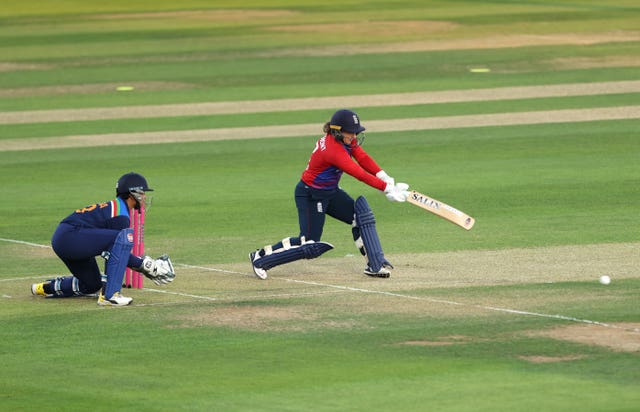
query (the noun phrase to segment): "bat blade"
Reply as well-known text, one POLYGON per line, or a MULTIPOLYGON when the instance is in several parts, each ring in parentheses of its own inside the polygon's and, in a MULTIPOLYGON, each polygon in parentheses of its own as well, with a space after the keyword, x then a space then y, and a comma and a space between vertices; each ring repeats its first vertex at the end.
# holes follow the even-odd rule
POLYGON ((445 203, 414 190, 409 192, 409 196, 407 198, 407 202, 419 207, 445 219, 469 231, 475 225, 475 219, 463 212, 445 203))

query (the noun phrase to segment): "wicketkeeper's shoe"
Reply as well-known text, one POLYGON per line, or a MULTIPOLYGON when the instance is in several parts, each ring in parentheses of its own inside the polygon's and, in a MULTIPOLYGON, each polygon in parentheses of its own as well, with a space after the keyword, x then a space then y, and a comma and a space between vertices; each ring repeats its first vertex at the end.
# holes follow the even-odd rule
POLYGON ((116 292, 110 299, 106 299, 104 295, 100 293, 97 304, 103 306, 126 306, 130 304, 133 300, 133 298, 122 296, 120 292, 116 292))
POLYGON ((40 296, 46 296, 44 297, 52 296, 45 292, 44 287, 45 283, 39 283, 35 284, 31 284, 31 291, 33 295, 40 296))
POLYGON ((364 274, 371 277, 385 278, 389 278, 391 274, 391 273, 387 268, 383 266, 377 271, 372 270, 369 266, 366 266, 364 270, 364 274))
POLYGON ((259 278, 263 280, 267 279, 268 275, 266 270, 261 268, 256 267, 254 264, 255 261, 260 258, 259 251, 257 250, 250 253, 250 260, 254 274, 259 278))

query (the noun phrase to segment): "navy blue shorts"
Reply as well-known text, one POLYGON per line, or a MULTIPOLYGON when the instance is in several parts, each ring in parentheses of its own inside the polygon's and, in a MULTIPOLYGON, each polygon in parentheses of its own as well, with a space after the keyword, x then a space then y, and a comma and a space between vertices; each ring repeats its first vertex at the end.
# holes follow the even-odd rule
POLYGON ((296 185, 295 192, 295 201, 298 212, 300 231, 300 236, 304 236, 308 240, 320 241, 322 235, 326 214, 338 220, 351 225, 354 218, 354 208, 355 202, 345 191, 339 188, 324 190, 312 188, 301 181, 296 185))
POLYGON ((80 290, 84 293, 93 293, 100 289, 101 285, 101 274, 96 259, 103 251, 109 251, 120 231, 112 229, 84 228, 71 225, 62 222, 57 228, 52 237, 52 246, 55 253, 65 264, 73 275, 80 280, 80 290))

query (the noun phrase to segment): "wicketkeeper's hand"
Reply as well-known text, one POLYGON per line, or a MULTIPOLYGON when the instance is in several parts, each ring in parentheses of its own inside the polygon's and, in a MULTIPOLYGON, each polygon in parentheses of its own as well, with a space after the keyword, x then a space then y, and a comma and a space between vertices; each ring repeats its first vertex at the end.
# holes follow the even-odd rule
POLYGON ((171 261, 168 255, 165 254, 156 259, 146 256, 143 259, 142 266, 137 270, 151 280, 157 285, 167 284, 173 281, 176 275, 171 261))
POLYGON ((385 195, 388 200, 398 202, 405 202, 409 194, 408 189, 409 185, 405 183, 400 183, 396 184, 387 184, 387 185, 384 191, 385 195))

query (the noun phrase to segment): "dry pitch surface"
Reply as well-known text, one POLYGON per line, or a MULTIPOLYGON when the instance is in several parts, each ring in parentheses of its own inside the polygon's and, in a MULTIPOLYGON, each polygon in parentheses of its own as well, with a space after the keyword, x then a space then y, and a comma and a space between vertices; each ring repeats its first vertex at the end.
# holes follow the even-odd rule
MULTIPOLYGON (((199 285, 211 285, 211 290, 202 289, 197 293, 181 293, 172 288, 166 290, 148 289, 144 292, 164 294, 163 304, 199 304, 200 308, 194 313, 175 316, 175 328, 212 325, 254 330, 315 330, 326 328, 368 329, 366 314, 384 314, 406 315, 427 321, 435 317, 532 316, 566 320, 567 324, 550 330, 521 332, 495 339, 509 339, 515 336, 542 336, 605 347, 617 351, 640 352, 640 324, 605 324, 594 320, 547 312, 548 308, 575 303, 577 307, 584 299, 618 299, 616 290, 598 283, 599 275, 606 274, 612 276, 614 284, 626 278, 637 278, 640 259, 637 243, 553 247, 491 251, 473 251, 396 255, 389 257, 397 266, 390 279, 372 279, 361 274, 364 260, 359 256, 331 257, 294 263, 272 270, 267 281, 257 280, 251 273, 246 263, 203 267, 180 265, 182 290, 197 290, 199 285), (517 284, 540 284, 539 291, 515 293, 509 291, 472 294, 467 293, 469 287, 517 284), (560 282, 590 282, 594 287, 588 291, 582 289, 567 293, 567 288, 557 291, 544 285, 560 282), (281 300, 291 301, 283 306, 281 300)), ((418 345, 448 345, 469 343, 472 337, 430 336, 414 341, 396 343, 418 345)), ((532 362, 568 361, 582 358, 534 357, 525 359, 532 362)))
MULTIPOLYGON (((252 274, 248 262, 219 265, 196 266, 176 261, 178 277, 174 284, 161 288, 147 282, 144 290, 127 290, 135 300, 134 307, 173 306, 167 328, 221 326, 248 330, 305 331, 328 329, 373 329, 369 315, 386 314, 426 321, 437 318, 532 316, 566 321, 553 329, 524 331, 491 338, 498 341, 534 336, 539 336, 605 347, 613 351, 640 352, 640 323, 602 323, 595 319, 587 319, 575 313, 568 314, 549 312, 549 307, 580 307, 586 299, 605 302, 622 298, 616 284, 627 279, 637 278, 640 265, 639 243, 627 243, 480 251, 463 251, 416 254, 400 254, 388 256, 396 267, 390 279, 374 279, 362 275, 364 261, 360 255, 335 256, 348 251, 334 251, 320 259, 296 262, 271 270, 267 281, 259 280, 252 274), (592 287, 581 287, 572 292, 570 286, 557 289, 548 286, 560 283, 587 282, 592 287), (516 293, 508 286, 526 284, 540 285, 535 288, 516 293), (597 280, 602 273, 611 275, 612 285, 600 285, 597 280), (489 293, 483 292, 483 286, 505 286, 504 291, 495 288, 489 293)), ((28 294, 29 284, 43 277, 5 279, 0 282, 1 300, 16 302, 37 299, 28 294)), ((406 341, 398 341, 393 344, 434 346, 473 343, 477 338, 465 336, 425 336, 406 341)), ((56 260, 50 248, 5 243, 4 250, 13 255, 36 260, 56 260)), ((532 362, 561 362, 582 359, 584 355, 579 353, 570 356, 556 357, 530 355, 522 359, 532 362)), ((64 306, 73 311, 101 310, 84 299, 73 299, 64 306)))

